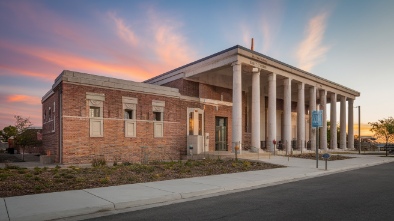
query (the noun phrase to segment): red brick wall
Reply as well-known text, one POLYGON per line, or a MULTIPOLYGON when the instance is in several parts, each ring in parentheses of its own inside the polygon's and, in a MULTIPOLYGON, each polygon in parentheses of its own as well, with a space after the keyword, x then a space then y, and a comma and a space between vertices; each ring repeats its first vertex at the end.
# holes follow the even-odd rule
POLYGON ((219 87, 211 85, 204 84, 200 83, 199 88, 199 97, 201 98, 205 98, 217 100, 221 100, 221 95, 223 95, 223 101, 232 102, 232 90, 230 89, 219 87))
POLYGON ((54 93, 47 99, 43 102, 42 107, 42 113, 43 125, 42 123, 43 144, 42 149, 43 147, 44 152, 52 155, 56 155, 55 161, 59 163, 59 155, 58 151, 59 147, 59 131, 60 127, 59 108, 59 90, 61 87, 60 85, 54 89, 54 93), (51 119, 49 119, 49 107, 51 107, 51 119), (46 116, 44 120, 44 113, 46 113, 46 116), (55 106, 53 105, 55 101, 55 106), (55 109, 55 112, 52 111, 55 109), (55 129, 55 131, 52 130, 55 129))
POLYGON ((178 79, 176 80, 162 85, 165 86, 179 89, 180 94, 187 96, 195 97, 199 97, 199 83, 197 82, 190 81, 183 79, 178 79))
POLYGON ((179 159, 179 157, 186 147, 186 105, 177 98, 173 98, 154 95, 137 93, 125 91, 78 85, 66 83, 63 86, 63 110, 64 114, 63 127, 63 162, 67 164, 70 163, 90 163, 92 159, 103 156, 109 161, 118 161, 139 162, 144 155, 150 160, 161 159, 179 159), (103 105, 104 131, 104 137, 90 137, 89 132, 89 127, 88 108, 86 97, 86 92, 100 93, 105 94, 105 100, 103 105), (122 96, 134 97, 138 99, 136 114, 137 124, 135 138, 128 138, 124 136, 124 126, 122 100, 122 96), (158 100, 165 101, 164 120, 164 138, 153 138, 153 121, 152 100, 158 100), (140 148, 144 146, 148 148, 140 148))
MULTIPOLYGON (((62 144, 64 164, 89 163, 96 158, 103 157, 109 162, 115 161, 122 162, 140 162, 144 159, 151 160, 172 159, 177 160, 182 155, 186 155, 187 137, 187 108, 197 108, 204 109, 204 132, 210 134, 209 151, 215 151, 215 117, 227 117, 227 137, 228 151, 232 150, 232 107, 223 105, 215 106, 169 97, 119 90, 82 85, 78 85, 65 82, 61 85, 62 89, 63 117, 62 125, 63 131, 62 144), (104 137, 90 137, 89 122, 88 114, 89 110, 86 92, 105 94, 105 100, 103 104, 103 119, 104 137), (138 99, 136 115, 137 122, 136 137, 128 138, 124 136, 124 126, 122 100, 122 96, 133 97, 138 99), (153 138, 153 121, 152 100, 158 100, 165 101, 164 118, 164 138, 153 138)), ((223 94, 223 101, 231 101, 232 90, 201 84, 197 91, 195 85, 189 90, 184 90, 190 95, 197 92, 205 98, 220 100, 220 95, 223 94)), ((51 154, 58 154, 59 120, 57 119, 55 133, 49 131, 43 126, 43 141, 45 149, 51 150, 51 154)), ((246 94, 242 93, 243 143, 250 145, 250 133, 245 133, 246 119, 246 94)), ((59 118, 58 90, 56 89, 54 94, 43 103, 43 109, 56 102, 56 117, 59 118)), ((183 80, 171 84, 185 85, 187 81, 183 80)))

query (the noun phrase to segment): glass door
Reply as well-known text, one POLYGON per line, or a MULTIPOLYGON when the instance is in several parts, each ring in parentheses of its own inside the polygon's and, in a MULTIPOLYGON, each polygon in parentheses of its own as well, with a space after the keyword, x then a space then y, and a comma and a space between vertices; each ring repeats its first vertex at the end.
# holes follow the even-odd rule
POLYGON ((215 120, 216 121, 215 124, 216 125, 215 132, 215 150, 218 151, 227 151, 227 118, 223 117, 216 117, 215 120))

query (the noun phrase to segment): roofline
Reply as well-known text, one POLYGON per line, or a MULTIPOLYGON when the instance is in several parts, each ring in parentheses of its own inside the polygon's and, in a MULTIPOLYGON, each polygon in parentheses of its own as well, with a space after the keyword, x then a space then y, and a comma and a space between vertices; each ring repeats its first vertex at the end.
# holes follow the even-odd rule
POLYGON ((152 78, 148 79, 142 82, 147 83, 149 81, 154 80, 160 77, 168 74, 182 69, 187 67, 198 63, 209 59, 211 58, 227 52, 238 48, 241 46, 237 45, 232 47, 216 53, 198 60, 187 64, 172 70, 156 76, 152 78))
POLYGON ((249 49, 239 45, 237 45, 230 48, 221 51, 193 62, 187 64, 172 70, 143 81, 145 83, 149 83, 149 82, 166 75, 172 73, 203 61, 207 60, 211 58, 225 53, 232 50, 237 49, 241 49, 264 58, 271 61, 289 68, 302 73, 310 76, 327 82, 336 86, 338 86, 350 91, 354 92, 354 94, 360 96, 360 92, 357 91, 342 85, 326 79, 303 70, 275 59, 266 55, 260 53, 249 49))

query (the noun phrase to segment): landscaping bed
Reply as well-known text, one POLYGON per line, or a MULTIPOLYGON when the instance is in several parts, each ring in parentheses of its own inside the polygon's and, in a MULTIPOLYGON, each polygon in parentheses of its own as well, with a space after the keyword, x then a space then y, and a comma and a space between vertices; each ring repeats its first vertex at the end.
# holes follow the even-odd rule
MULTIPOLYGON (((316 154, 314 153, 308 153, 304 154, 290 155, 290 157, 300 158, 304 159, 308 159, 315 160, 316 158, 316 154)), ((327 160, 329 161, 341 160, 350 159, 354 157, 350 157, 341 155, 334 155, 330 154, 330 158, 327 160)), ((319 154, 319 160, 324 160, 322 156, 324 154, 319 154)))
POLYGON ((221 174, 278 168, 285 166, 271 164, 260 162, 254 162, 242 160, 234 161, 236 160, 207 159, 205 160, 196 160, 163 162, 154 162, 147 164, 133 164, 127 163, 111 166, 101 165, 95 161, 95 167, 85 168, 80 168, 75 166, 71 166, 67 168, 61 168, 58 166, 54 168, 40 168, 28 169, 10 165, 0 170, 0 197, 7 197, 24 195, 82 189, 148 182, 201 176, 221 174))

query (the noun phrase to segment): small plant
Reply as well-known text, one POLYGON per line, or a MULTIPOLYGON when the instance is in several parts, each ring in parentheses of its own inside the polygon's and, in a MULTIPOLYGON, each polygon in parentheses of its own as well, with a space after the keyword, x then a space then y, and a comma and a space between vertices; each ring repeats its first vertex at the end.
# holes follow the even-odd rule
POLYGON ((94 158, 92 161, 92 166, 95 167, 101 167, 106 165, 106 160, 103 158, 94 158))
POLYGON ((14 169, 18 170, 21 169, 19 166, 6 164, 5 167, 5 169, 14 169))
POLYGON ((8 174, 0 174, 0 181, 3 181, 7 179, 7 177, 11 176, 8 174))
POLYGON ((57 166, 56 164, 55 169, 60 169, 61 168, 58 164, 57 166))
POLYGON ((132 163, 125 161, 127 162, 122 162, 122 165, 126 166, 130 166, 131 164, 132 163))
POLYGON ((104 177, 106 178, 102 178, 98 181, 102 184, 108 184, 110 180, 109 181, 109 177, 104 177))

